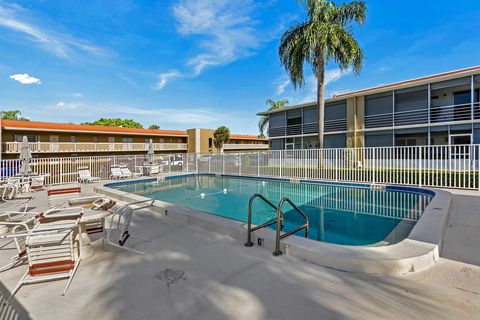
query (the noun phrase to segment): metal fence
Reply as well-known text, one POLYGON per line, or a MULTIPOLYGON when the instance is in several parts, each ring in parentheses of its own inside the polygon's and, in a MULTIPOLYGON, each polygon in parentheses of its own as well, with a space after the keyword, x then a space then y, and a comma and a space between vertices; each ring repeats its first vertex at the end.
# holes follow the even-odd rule
MULTIPOLYGON (((480 190, 480 168, 479 163, 480 145, 456 145, 454 146, 423 146, 331 149, 287 150, 215 154, 156 154, 155 162, 159 164, 163 173, 178 172, 193 172, 253 176, 280 177, 294 179, 309 179, 333 181, 361 182, 379 184, 393 184, 480 190)), ((109 179, 112 165, 126 165, 132 172, 146 161, 146 155, 123 155, 117 156, 73 157, 59 158, 37 158, 32 160, 32 171, 46 176, 46 184, 58 184, 78 181, 78 167, 89 167, 93 176, 109 179)), ((20 166, 19 160, 2 160, 0 178, 4 179, 18 173, 20 166)))
POLYGON ((281 177, 295 179, 309 179, 333 181, 363 182, 378 184, 393 184, 480 190, 480 182, 479 161, 480 145, 450 145, 444 146, 381 147, 371 148, 319 149, 299 150, 286 150, 250 153, 227 153, 219 155, 198 155, 198 171, 204 173, 227 174, 245 176, 256 176, 281 177))

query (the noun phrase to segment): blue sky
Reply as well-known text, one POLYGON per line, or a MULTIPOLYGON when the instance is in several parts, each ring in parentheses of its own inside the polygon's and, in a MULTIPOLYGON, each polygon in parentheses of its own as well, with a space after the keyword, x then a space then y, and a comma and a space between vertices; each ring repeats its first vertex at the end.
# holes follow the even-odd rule
MULTIPOLYGON (((279 39, 288 26, 304 19, 304 12, 295 0, 184 0, 138 1, 107 0, 101 1, 54 0, 13 2, 0 0, 0 110, 18 109, 31 120, 65 122, 91 121, 103 117, 133 118, 146 126, 156 123, 165 129, 183 129, 195 127, 213 128, 225 124, 235 133, 257 133, 257 112, 265 110, 265 99, 288 99, 294 104, 314 100, 315 81, 310 72, 306 74, 307 83, 303 89, 294 91, 279 61, 277 51, 279 39)), ((368 9, 367 23, 362 27, 354 29, 366 56, 362 74, 342 73, 331 63, 327 69, 327 95, 480 64, 479 57, 480 3, 471 0, 403 1, 367 1, 368 9)))

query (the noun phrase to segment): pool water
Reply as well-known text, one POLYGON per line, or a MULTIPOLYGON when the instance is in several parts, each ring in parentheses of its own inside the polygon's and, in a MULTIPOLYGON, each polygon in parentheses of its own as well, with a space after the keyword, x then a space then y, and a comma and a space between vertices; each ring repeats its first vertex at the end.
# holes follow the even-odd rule
MULTIPOLYGON (((247 221, 248 202, 253 193, 260 193, 276 206, 283 197, 289 197, 309 218, 309 239, 347 245, 384 245, 398 242, 406 238, 433 196, 429 194, 399 191, 378 191, 363 187, 353 187, 324 184, 290 183, 285 181, 199 175, 184 177, 174 177, 162 182, 145 182, 116 186, 120 190, 171 203, 177 204, 219 216, 243 222, 247 221)), ((259 199, 255 199, 253 207, 252 222, 258 225, 276 218, 275 210, 259 199)), ((286 203, 283 209, 285 222, 285 231, 291 230, 303 224, 303 218, 286 203)), ((295 234, 304 237, 304 229, 295 234)))

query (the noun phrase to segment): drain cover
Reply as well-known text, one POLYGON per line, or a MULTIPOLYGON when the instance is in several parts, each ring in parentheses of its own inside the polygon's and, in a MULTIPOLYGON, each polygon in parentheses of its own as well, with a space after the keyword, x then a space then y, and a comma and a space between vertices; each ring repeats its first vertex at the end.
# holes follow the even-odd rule
POLYGON ((181 270, 175 269, 171 269, 167 268, 159 272, 156 276, 156 278, 165 282, 169 285, 186 279, 185 272, 181 270))

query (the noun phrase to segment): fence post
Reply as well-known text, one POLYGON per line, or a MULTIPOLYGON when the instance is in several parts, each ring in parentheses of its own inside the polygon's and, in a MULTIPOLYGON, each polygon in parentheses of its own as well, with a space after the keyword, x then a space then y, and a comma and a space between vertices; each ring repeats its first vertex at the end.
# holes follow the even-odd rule
POLYGON ((222 174, 225 174, 225 153, 222 153, 222 174))
POLYGON ((372 161, 373 165, 370 165, 372 172, 372 184, 375 184, 376 165, 376 148, 372 148, 372 161))
POLYGON ((211 155, 212 154, 208 153, 208 173, 211 173, 211 168, 210 159, 211 155))
POLYGON ((280 177, 284 176, 282 174, 283 160, 284 150, 280 150, 278 151, 279 153, 279 162, 280 164, 279 175, 280 177))
POLYGON ((183 159, 183 164, 187 163, 186 164, 186 171, 188 174, 189 170, 188 165, 189 161, 188 161, 189 159, 188 154, 189 153, 185 154, 182 155, 183 159))
POLYGON ((239 158, 239 176, 240 176, 242 172, 241 168, 242 164, 241 154, 238 154, 239 158))
POLYGON ((338 172, 339 168, 338 163, 339 165, 338 157, 339 159, 339 149, 335 149, 335 181, 339 182, 338 181, 338 172))
POLYGON ((59 167, 60 180, 60 184, 63 184, 63 158, 59 158, 59 162, 60 168, 59 167))
POLYGON ((423 166, 422 167, 423 158, 422 147, 418 147, 417 151, 418 150, 420 154, 418 155, 419 157, 418 164, 419 162, 419 187, 422 187, 423 181, 422 182, 423 178, 422 170, 423 166))
POLYGON ((304 149, 303 152, 303 159, 304 175, 304 179, 307 179, 307 150, 304 149))
POLYGON ((257 176, 260 176, 260 152, 257 152, 257 176))

